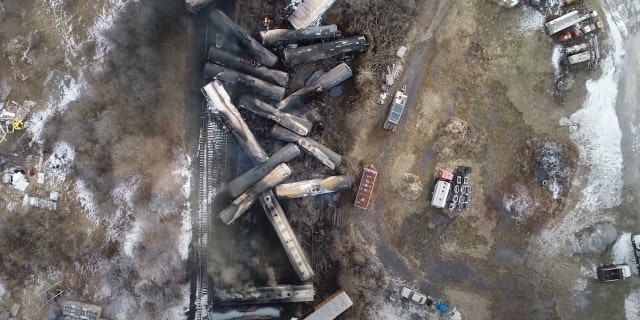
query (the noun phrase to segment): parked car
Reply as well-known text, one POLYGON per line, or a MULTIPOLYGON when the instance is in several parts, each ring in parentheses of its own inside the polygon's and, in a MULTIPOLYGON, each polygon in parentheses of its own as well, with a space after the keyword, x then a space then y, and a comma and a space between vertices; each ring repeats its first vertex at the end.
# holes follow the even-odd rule
POLYGON ((626 264, 615 264, 613 265, 609 265, 598 267, 597 271, 598 279, 604 282, 611 282, 621 280, 626 278, 631 275, 631 271, 630 267, 626 264))
POLYGON ((421 294, 414 290, 407 287, 402 287, 400 294, 402 297, 421 305, 424 305, 427 300, 427 298, 425 295, 421 294))

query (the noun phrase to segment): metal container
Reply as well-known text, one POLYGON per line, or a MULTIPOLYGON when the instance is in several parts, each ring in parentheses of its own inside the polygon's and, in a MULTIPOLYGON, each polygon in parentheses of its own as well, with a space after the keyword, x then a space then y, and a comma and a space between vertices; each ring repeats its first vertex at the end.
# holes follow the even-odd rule
POLYGON ((223 50, 214 47, 210 47, 207 54, 208 61, 212 62, 225 67, 254 76, 263 80, 279 86, 284 87, 287 85, 289 79, 289 75, 282 71, 267 68, 267 67, 256 65, 242 58, 223 50))
POLYGON ((269 100, 278 101, 282 100, 285 95, 286 89, 267 82, 250 75, 246 74, 212 63, 206 63, 203 73, 205 78, 218 79, 231 84, 241 84, 250 89, 257 95, 269 100))

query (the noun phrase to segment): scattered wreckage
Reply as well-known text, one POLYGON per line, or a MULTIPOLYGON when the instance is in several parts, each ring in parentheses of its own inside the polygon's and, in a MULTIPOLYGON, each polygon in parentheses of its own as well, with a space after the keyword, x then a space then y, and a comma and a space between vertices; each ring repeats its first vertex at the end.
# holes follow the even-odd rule
MULTIPOLYGON (((598 13, 593 10, 576 9, 571 6, 575 3, 571 1, 564 1, 564 7, 570 10, 561 16, 549 21, 544 24, 547 34, 555 39, 556 43, 564 45, 563 56, 560 60, 560 65, 564 67, 572 66, 587 63, 589 69, 593 69, 597 68, 600 58, 600 54, 597 33, 603 27, 603 23, 598 19, 598 13)), ((563 70, 560 77, 556 81, 556 87, 563 88, 567 71, 563 70)))
MULTIPOLYGON (((204 67, 203 76, 211 81, 201 89, 207 101, 209 113, 221 120, 238 143, 243 153, 250 161, 253 167, 230 182, 215 195, 216 199, 228 204, 217 215, 227 225, 234 223, 256 202, 260 202, 276 232, 302 284, 252 289, 246 292, 216 292, 213 299, 224 305, 235 305, 313 301, 314 291, 311 281, 315 275, 277 199, 291 199, 349 190, 353 187, 351 177, 342 175, 283 184, 294 172, 286 163, 299 156, 303 150, 334 171, 342 161, 341 155, 309 137, 319 118, 306 108, 315 96, 337 86, 354 75, 351 68, 343 62, 311 79, 301 88, 290 91, 289 74, 276 68, 280 61, 277 55, 265 47, 285 47, 282 51, 282 62, 290 68, 301 64, 365 50, 368 44, 364 36, 341 39, 342 35, 335 25, 308 27, 333 1, 308 1, 300 3, 289 19, 295 30, 281 29, 265 30, 260 33, 262 41, 257 41, 221 11, 214 8, 208 17, 214 27, 216 43, 207 50, 207 62, 204 67), (287 143, 269 157, 254 135, 250 126, 236 106, 275 123, 270 132, 271 138, 287 143)), ((333 319, 353 304, 345 292, 339 292, 302 319, 333 319)), ((207 2, 194 0, 186 2, 194 11, 198 4, 207 2)), ((228 316, 228 312, 217 311, 221 317, 228 316)), ((265 309, 266 314, 275 311, 265 309)))

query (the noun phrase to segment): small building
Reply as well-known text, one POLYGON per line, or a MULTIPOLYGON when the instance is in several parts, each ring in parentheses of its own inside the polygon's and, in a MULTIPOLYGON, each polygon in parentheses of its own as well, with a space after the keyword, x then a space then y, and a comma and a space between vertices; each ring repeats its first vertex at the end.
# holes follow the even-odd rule
POLYGON ((62 304, 62 309, 63 313, 62 320, 99 320, 101 315, 102 308, 98 306, 84 303, 80 302, 71 301, 67 301, 62 304))
POLYGON ((345 311, 353 305, 353 303, 346 293, 341 290, 329 297, 317 306, 314 312, 303 318, 305 320, 332 320, 336 318, 345 311))

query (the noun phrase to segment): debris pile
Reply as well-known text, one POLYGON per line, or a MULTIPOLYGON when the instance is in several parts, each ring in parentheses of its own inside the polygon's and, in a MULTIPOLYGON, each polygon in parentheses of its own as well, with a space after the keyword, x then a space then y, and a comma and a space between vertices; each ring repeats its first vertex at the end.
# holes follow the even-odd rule
POLYGON ((527 146, 530 152, 532 152, 536 165, 535 171, 537 180, 540 184, 548 189, 552 194, 554 199, 558 199, 563 194, 564 186, 570 184, 571 174, 571 166, 567 161, 564 153, 566 152, 556 143, 547 139, 535 139, 527 142, 527 146))
MULTIPOLYGON (((395 82, 401 71, 406 53, 408 47, 404 46, 400 46, 396 52, 397 61, 386 67, 386 71, 383 75, 384 82, 381 88, 382 90, 379 101, 380 104, 384 104, 395 82)), ((406 88, 401 91, 406 91, 406 88)))
MULTIPOLYGON (((220 120, 235 138, 244 154, 253 168, 232 180, 216 195, 216 199, 227 204, 218 216, 227 226, 235 222, 256 202, 261 203, 287 254, 298 277, 305 284, 296 286, 280 286, 255 289, 262 294, 242 293, 237 300, 227 292, 215 292, 214 299, 230 301, 236 304, 274 303, 312 301, 314 293, 312 282, 315 274, 292 229, 278 199, 292 199, 310 196, 331 197, 334 209, 337 204, 337 193, 352 189, 352 178, 344 175, 327 176, 290 183, 282 183, 296 174, 287 163, 297 157, 303 151, 331 170, 336 170, 343 160, 341 155, 310 137, 324 126, 312 102, 318 95, 338 86, 354 74, 347 63, 353 53, 364 51, 368 45, 366 37, 359 35, 344 38, 335 25, 311 26, 334 1, 305 1, 298 5, 288 19, 295 29, 270 29, 273 21, 266 17, 260 34, 262 42, 258 41, 220 10, 212 9, 208 16, 215 33, 215 45, 208 48, 203 76, 211 81, 202 88, 208 107, 208 113, 220 120), (301 87, 293 82, 290 74, 308 70, 310 66, 320 66, 301 87), (272 139, 265 143, 273 149, 281 148, 269 156, 253 132, 268 134, 272 139), (274 124, 272 128, 264 130, 265 120, 274 124)), ((187 1, 188 7, 205 1, 187 1)), ((334 212, 332 219, 337 222, 342 221, 334 212)))
MULTIPOLYGON (((561 46, 562 50, 562 54, 559 61, 559 74, 556 80, 556 89, 564 91, 570 89, 573 83, 569 74, 570 69, 586 62, 589 69, 593 69, 597 68, 600 58, 600 53, 597 32, 602 29, 603 24, 598 18, 597 12, 573 0, 564 0, 561 9, 561 15, 551 14, 548 15, 547 21, 544 25, 547 33, 553 40, 556 44, 561 46)), ((537 2, 532 1, 532 7, 542 10, 537 2)))

